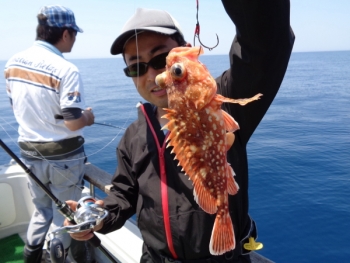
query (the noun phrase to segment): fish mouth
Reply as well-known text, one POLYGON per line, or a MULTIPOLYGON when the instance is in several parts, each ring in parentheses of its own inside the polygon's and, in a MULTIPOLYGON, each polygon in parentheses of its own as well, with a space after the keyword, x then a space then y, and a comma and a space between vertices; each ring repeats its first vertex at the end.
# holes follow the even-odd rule
POLYGON ((158 88, 162 89, 166 89, 165 80, 163 73, 162 73, 158 75, 157 75, 155 79, 155 84, 156 84, 158 88))

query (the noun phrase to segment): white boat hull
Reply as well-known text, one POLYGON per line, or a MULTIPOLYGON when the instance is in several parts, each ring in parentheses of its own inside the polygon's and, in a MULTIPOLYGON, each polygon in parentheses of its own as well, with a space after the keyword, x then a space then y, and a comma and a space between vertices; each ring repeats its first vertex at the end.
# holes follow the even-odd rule
MULTIPOLYGON (((27 184, 27 175, 23 169, 12 160, 9 165, 0 165, 0 238, 2 238, 18 233, 25 242, 26 233, 31 216, 34 210, 29 190, 27 184)), ((117 262, 128 263, 139 262, 142 252, 142 240, 141 235, 136 225, 128 221, 123 228, 106 235, 98 234, 97 235, 101 240, 102 245, 115 257, 117 262)), ((109 262, 102 252, 97 249, 94 252, 97 262, 109 262)), ((89 195, 89 188, 84 188, 83 195, 89 195)))

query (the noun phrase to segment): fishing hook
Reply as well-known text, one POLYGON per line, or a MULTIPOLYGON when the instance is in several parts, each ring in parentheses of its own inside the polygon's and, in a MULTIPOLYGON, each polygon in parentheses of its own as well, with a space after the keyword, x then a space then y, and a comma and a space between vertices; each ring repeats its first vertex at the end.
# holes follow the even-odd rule
POLYGON ((201 45, 202 46, 206 48, 211 51, 213 49, 218 46, 219 42, 219 38, 217 34, 216 33, 217 40, 217 44, 214 46, 213 47, 209 47, 203 44, 200 39, 200 28, 198 16, 199 6, 198 0, 196 0, 197 6, 196 18, 197 20, 194 36, 194 40, 193 41, 195 47, 195 38, 197 37, 199 42, 201 45))

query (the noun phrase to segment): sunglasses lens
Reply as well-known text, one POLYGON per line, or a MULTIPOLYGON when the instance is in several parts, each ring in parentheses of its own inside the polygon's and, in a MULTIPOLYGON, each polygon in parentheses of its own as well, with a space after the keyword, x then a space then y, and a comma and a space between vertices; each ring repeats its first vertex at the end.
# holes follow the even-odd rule
POLYGON ((148 63, 142 62, 133 64, 123 69, 127 77, 136 77, 144 75, 147 71, 149 66, 156 70, 165 68, 166 64, 166 58, 169 52, 167 52, 156 56, 151 59, 148 63))
POLYGON ((147 64, 145 63, 137 63, 133 64, 124 69, 125 74, 130 77, 135 77, 144 75, 147 71, 147 64))
POLYGON ((150 60, 148 64, 153 68, 156 69, 156 70, 165 68, 166 64, 166 58, 168 54, 169 53, 164 53, 157 56, 156 56, 150 60))

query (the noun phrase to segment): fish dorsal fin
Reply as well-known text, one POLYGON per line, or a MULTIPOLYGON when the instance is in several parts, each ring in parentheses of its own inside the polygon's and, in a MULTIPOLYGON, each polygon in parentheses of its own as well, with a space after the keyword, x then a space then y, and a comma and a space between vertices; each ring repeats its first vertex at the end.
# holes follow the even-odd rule
POLYGON ((223 110, 221 110, 223 115, 225 125, 225 129, 228 131, 233 132, 239 129, 239 125, 238 124, 233 118, 233 117, 223 110))
POLYGON ((199 55, 203 54, 204 52, 203 48, 197 47, 175 47, 177 48, 173 48, 171 52, 169 57, 174 56, 182 57, 186 57, 188 59, 198 62, 198 59, 199 55))

